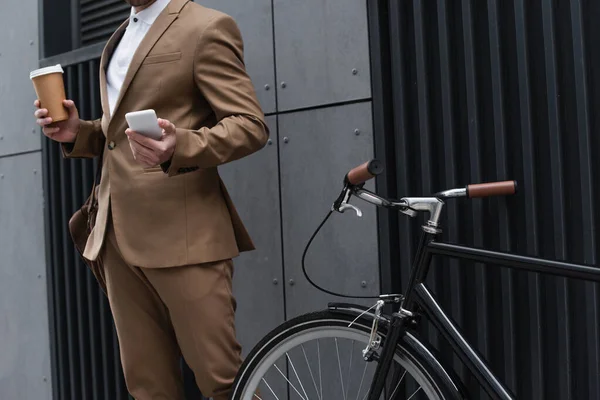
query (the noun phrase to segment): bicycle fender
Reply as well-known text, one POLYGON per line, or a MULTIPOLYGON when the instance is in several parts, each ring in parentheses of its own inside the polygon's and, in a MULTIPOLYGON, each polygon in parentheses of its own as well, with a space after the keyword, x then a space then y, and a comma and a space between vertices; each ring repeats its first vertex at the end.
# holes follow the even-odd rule
MULTIPOLYGON (((348 303, 339 303, 333 302, 328 304, 328 309, 333 312, 343 313, 347 315, 351 315, 357 317, 362 314, 364 316, 372 319, 376 316, 373 311, 366 307, 361 305, 348 303)), ((388 315, 381 314, 381 321, 387 326, 390 320, 388 315)))
MULTIPOLYGON (((465 389, 462 382, 456 375, 453 370, 445 368, 432 352, 429 347, 425 344, 417 337, 410 332, 406 331, 402 337, 402 342, 405 347, 409 348, 422 364, 427 367, 428 372, 433 375, 443 384, 446 395, 455 400, 463 400, 467 398, 465 389)), ((361 305, 346 303, 330 303, 327 308, 333 312, 337 312, 356 317, 361 316, 370 319, 374 318, 374 313, 366 307, 361 305)), ((385 327, 389 326, 390 316, 381 315, 381 321, 385 327)))

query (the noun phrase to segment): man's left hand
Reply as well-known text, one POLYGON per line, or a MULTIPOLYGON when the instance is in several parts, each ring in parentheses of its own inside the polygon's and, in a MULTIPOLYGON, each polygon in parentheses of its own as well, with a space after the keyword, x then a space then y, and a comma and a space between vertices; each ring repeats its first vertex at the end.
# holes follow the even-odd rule
POLYGON ((139 164, 146 168, 154 167, 170 160, 174 152, 176 140, 176 128, 170 121, 158 118, 158 124, 163 130, 162 136, 160 140, 155 140, 144 136, 128 128, 125 132, 128 137, 134 158, 139 164))

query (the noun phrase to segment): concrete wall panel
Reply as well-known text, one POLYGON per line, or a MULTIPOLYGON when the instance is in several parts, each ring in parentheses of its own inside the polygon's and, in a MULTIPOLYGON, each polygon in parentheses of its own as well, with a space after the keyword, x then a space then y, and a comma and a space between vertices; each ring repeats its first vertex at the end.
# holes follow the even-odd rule
POLYGON ((276 57, 278 86, 279 110, 286 110, 309 107, 370 97, 370 73, 366 2, 362 0, 274 0, 276 57))
MULTIPOLYGON (((345 174, 353 167, 373 157, 371 118, 371 103, 364 103, 289 114, 280 116, 280 136, 285 139, 280 143, 281 161, 281 186, 284 248, 285 257, 287 318, 306 312, 325 308, 333 298, 318 291, 306 281, 301 268, 302 253, 307 242, 341 191, 345 174)), ((357 199, 352 202, 363 210, 363 218, 358 218, 354 213, 334 214, 316 238, 307 255, 307 269, 312 280, 330 290, 351 295, 379 294, 376 208, 357 199)), ((373 181, 365 186, 372 189, 373 181)))
POLYGON ((0 399, 51 399, 50 359, 44 237, 43 200, 41 165, 41 153, 37 152, 31 154, 0 158, 0 399))
POLYGON ((30 71, 38 68, 38 28, 37 20, 38 0, 24 0, 17 2, 13 1, 1 2, 2 10, 0 14, 0 109, 3 113, 2 122, 0 126, 0 156, 5 155, 41 149, 40 132, 36 127, 33 115, 34 110, 33 103, 36 97, 29 75, 30 71))

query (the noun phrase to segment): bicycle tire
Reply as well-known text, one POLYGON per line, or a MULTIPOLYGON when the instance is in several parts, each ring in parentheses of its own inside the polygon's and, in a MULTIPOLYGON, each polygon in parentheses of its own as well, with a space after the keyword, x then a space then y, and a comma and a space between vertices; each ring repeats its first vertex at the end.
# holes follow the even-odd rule
MULTIPOLYGON (((230 396, 231 400, 247 400, 248 396, 246 388, 251 378, 256 381, 255 373, 274 350, 292 338, 299 341, 298 337, 309 332, 313 334, 320 329, 341 328, 353 330, 362 335, 370 333, 372 320, 367 317, 362 317, 355 321, 351 328, 347 326, 354 320, 356 316, 329 310, 325 310, 302 315, 283 323, 268 334, 254 347, 245 359, 241 366, 234 382, 230 396)), ((412 367, 411 375, 416 374, 412 377, 426 386, 428 399, 445 400, 454 398, 445 394, 444 383, 439 381, 422 360, 419 353, 399 342, 396 349, 396 356, 405 361, 410 368, 403 367, 408 371, 412 367)), ((387 332, 386 324, 381 324, 377 333, 385 340, 387 332)))

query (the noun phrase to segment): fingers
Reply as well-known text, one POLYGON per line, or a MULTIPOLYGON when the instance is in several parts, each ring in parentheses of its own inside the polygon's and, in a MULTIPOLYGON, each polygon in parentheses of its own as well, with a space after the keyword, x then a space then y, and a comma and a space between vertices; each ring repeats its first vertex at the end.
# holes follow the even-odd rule
POLYGON ((40 107, 40 103, 39 99, 36 99, 34 102, 34 107, 38 108, 40 107))
POLYGON ((148 168, 156 166, 157 164, 146 157, 140 155, 139 154, 138 159, 141 165, 148 168))
POLYGON ((150 150, 142 146, 135 142, 130 141, 130 146, 132 150, 134 158, 141 164, 147 167, 151 167, 158 164, 158 159, 157 155, 150 150))
POLYGON ((152 158, 153 154, 152 150, 146 148, 134 142, 132 144, 134 152, 137 156, 141 156, 147 159, 148 159, 152 158))
MULTIPOLYGON (((140 154, 144 156, 149 158, 155 153, 154 149, 144 145, 143 143, 139 143, 138 141, 134 140, 132 135, 129 139, 130 145, 135 154, 140 154)), ((133 133, 139 137, 145 138, 141 135, 133 133)))
POLYGON ((56 127, 44 127, 42 130, 44 134, 45 135, 51 138, 52 138, 54 134, 58 133, 60 130, 60 128, 56 127))
POLYGON ((52 118, 50 117, 46 118, 38 118, 36 121, 36 122, 39 126, 44 127, 52 123, 52 118))
POLYGON ((139 145, 146 148, 151 151, 152 151, 157 148, 155 140, 146 137, 128 128, 125 132, 129 139, 133 141, 139 145))
POLYGON ((39 109, 34 112, 34 116, 39 119, 41 118, 45 118, 47 116, 48 112, 48 110, 44 108, 43 109, 39 109))

